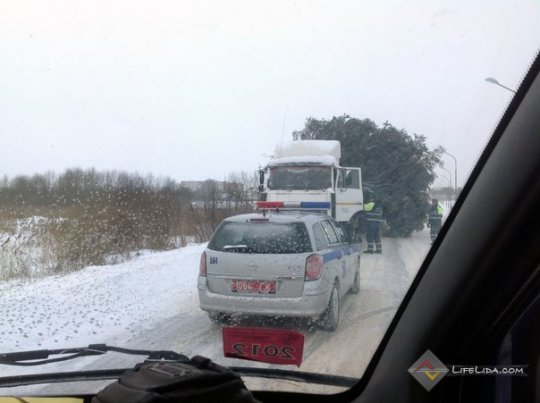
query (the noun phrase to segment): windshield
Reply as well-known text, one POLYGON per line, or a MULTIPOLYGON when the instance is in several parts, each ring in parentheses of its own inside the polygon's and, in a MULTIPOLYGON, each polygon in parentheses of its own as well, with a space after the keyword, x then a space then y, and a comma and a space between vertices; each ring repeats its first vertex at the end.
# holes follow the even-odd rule
POLYGON ((268 187, 270 189, 282 189, 291 190, 295 189, 314 190, 318 190, 331 188, 332 180, 331 174, 332 170, 330 167, 318 166, 309 166, 282 166, 270 168, 269 172, 268 187))
MULTIPOLYGON (((81 2, 53 0, 46 2, 6 2, 0 14, 0 293, 0 352, 81 347, 100 342, 125 348, 172 350, 189 356, 204 355, 222 364, 361 378, 425 257, 439 235, 469 175, 540 46, 540 2, 530 0, 450 1, 247 1, 81 2), (289 364, 270 360, 284 351, 261 348, 257 357, 226 356, 222 329, 294 330, 303 336, 303 353, 289 364), (308 213, 329 218, 323 221, 286 218, 308 213), (239 222, 235 216, 253 213, 261 222, 239 222), (263 221, 272 213, 284 218, 278 223, 263 221)), ((131 367, 142 359, 111 354, 34 367, 0 367, 4 375, 131 367)), ((245 380, 250 388, 335 393, 348 387, 254 377, 245 380)), ((61 390, 96 391, 82 380, 68 385, 21 387, 19 392, 47 393, 61 390)))

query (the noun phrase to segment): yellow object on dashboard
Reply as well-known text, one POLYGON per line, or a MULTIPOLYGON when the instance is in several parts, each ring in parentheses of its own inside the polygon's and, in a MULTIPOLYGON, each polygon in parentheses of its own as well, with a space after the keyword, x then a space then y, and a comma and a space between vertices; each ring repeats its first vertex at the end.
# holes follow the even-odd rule
POLYGON ((69 397, 0 397, 0 403, 22 403, 20 402, 29 403, 51 403, 55 402, 60 403, 81 403, 85 400, 81 398, 69 397))

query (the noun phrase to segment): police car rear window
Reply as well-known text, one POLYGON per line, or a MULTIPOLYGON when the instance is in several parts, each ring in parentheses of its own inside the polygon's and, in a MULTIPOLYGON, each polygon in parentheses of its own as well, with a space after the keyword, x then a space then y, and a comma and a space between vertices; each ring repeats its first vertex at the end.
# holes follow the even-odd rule
POLYGON ((307 229, 304 223, 289 223, 283 224, 279 223, 229 222, 224 222, 218 229, 209 243, 208 248, 212 250, 237 253, 278 254, 287 254, 311 252, 313 250, 307 229))

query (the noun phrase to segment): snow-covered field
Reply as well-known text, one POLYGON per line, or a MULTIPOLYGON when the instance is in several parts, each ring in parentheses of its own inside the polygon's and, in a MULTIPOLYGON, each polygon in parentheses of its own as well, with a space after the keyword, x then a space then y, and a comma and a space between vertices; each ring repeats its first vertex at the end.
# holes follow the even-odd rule
POLYGON ((197 310, 196 289, 196 280, 200 255, 205 245, 193 245, 185 248, 159 253, 144 253, 130 261, 115 265, 89 267, 83 270, 60 276, 51 276, 34 280, 14 280, 0 283, 0 331, 2 351, 10 351, 26 349, 59 348, 103 342, 114 343, 124 342, 134 335, 177 313, 181 309, 197 310))
MULTIPOLYGON (((157 253, 146 252, 130 261, 115 265, 92 267, 66 275, 41 278, 31 281, 7 281, 0 284, 0 352, 34 349, 80 347, 92 343, 104 343, 132 348, 167 349, 191 355, 198 354, 207 356, 225 365, 279 367, 258 363, 223 358, 220 325, 211 322, 199 308, 196 285, 200 255, 206 245, 191 245, 181 249, 157 253)), ((425 230, 405 239, 383 238, 384 251, 383 255, 366 255, 362 256, 361 293, 347 296, 342 303, 340 326, 336 332, 324 332, 300 323, 285 321, 271 324, 294 328, 305 333, 304 360, 299 370, 360 377, 368 363, 413 277, 429 247, 429 233, 425 230)), ((0 365, 0 376, 28 373, 85 369, 128 367, 139 361, 141 357, 127 357, 112 353, 103 357, 91 357, 33 368, 8 367, 0 365)), ((248 386, 255 388, 286 388, 294 390, 305 390, 306 384, 252 381, 248 380, 248 386)), ((27 390, 48 393, 41 385, 27 390)), ((245 325, 261 325, 248 321, 245 325)))

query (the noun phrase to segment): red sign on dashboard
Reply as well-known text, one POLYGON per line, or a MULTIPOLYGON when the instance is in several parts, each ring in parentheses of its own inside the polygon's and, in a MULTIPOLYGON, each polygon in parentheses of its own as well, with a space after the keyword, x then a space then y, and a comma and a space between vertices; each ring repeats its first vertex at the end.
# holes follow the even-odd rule
POLYGON ((223 340, 224 356, 229 357, 278 364, 288 364, 300 366, 303 357, 304 335, 298 332, 282 329, 277 329, 237 327, 223 327, 223 340))

